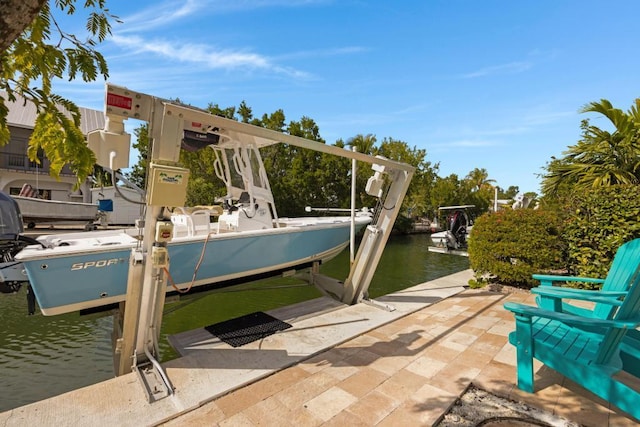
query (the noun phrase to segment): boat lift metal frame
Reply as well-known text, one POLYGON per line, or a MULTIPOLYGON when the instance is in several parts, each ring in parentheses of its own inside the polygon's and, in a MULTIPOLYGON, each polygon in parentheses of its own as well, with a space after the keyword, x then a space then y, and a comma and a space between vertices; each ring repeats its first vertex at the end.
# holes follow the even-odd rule
MULTIPOLYGON (((345 282, 320 275, 317 268, 311 268, 306 278, 324 293, 346 304, 372 302, 368 297, 368 289, 414 172, 415 167, 378 156, 376 157, 220 117, 198 109, 107 83, 105 105, 106 122, 105 129, 89 133, 89 145, 96 153, 98 163, 113 170, 128 167, 128 146, 131 138, 124 130, 124 120, 132 118, 149 123, 149 136, 151 141, 150 162, 171 166, 178 165, 181 143, 185 129, 216 134, 223 138, 229 138, 255 144, 260 147, 278 143, 283 143, 371 164, 375 172, 367 184, 367 193, 379 197, 381 209, 373 223, 367 226, 345 282)), ((131 253, 126 302, 121 304, 120 317, 117 321, 120 331, 114 338, 114 365, 117 376, 136 370, 143 383, 149 402, 171 395, 173 387, 157 361, 159 335, 165 299, 166 281, 162 269, 154 267, 149 256, 155 243, 155 227, 164 207, 150 205, 150 191, 147 183, 147 204, 142 245, 131 253)))

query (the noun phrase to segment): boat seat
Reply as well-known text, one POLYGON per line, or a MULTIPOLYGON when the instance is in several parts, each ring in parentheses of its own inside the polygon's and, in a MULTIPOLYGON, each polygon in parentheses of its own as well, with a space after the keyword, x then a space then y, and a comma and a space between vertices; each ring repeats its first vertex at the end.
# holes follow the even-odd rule
POLYGON ((179 211, 179 213, 185 214, 189 214, 198 213, 201 211, 207 211, 210 216, 220 216, 223 212, 222 206, 216 205, 198 205, 191 207, 180 207, 174 208, 179 211))
POLYGON ((213 232, 217 232, 217 229, 213 226, 217 226, 217 222, 212 225, 210 218, 212 214, 209 209, 191 210, 187 208, 178 208, 184 213, 172 214, 171 219, 174 226, 174 237, 188 237, 202 235, 207 235, 213 232))

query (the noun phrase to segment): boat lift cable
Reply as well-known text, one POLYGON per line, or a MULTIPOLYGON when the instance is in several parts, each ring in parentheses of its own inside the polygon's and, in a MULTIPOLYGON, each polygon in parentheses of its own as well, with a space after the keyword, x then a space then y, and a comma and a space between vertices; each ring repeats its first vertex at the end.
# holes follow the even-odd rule
POLYGON ((168 279, 171 285, 178 293, 183 294, 187 293, 191 289, 191 285, 186 288, 187 289, 182 289, 178 288, 173 279, 169 271, 166 267, 162 267, 163 270, 167 276, 168 279))
MULTIPOLYGON (((178 288, 173 279, 169 271, 165 266, 163 269, 166 274, 169 281, 174 289, 181 294, 185 294, 189 292, 192 288, 194 284, 200 267, 203 261, 209 239, 212 233, 208 233, 203 245, 199 259, 194 270, 191 282, 186 289, 182 289, 178 288)), ((305 285, 280 286, 274 287, 264 287, 261 289, 271 289, 293 287, 309 286, 305 284, 305 285)), ((254 290, 252 289, 245 289, 248 290, 254 290)))
MULTIPOLYGON (((120 189, 116 184, 118 179, 123 180, 124 182, 123 176, 115 171, 111 169, 111 173, 113 185, 115 190, 120 196, 121 197, 128 202, 135 204, 142 205, 146 205, 146 201, 138 201, 129 198, 122 193, 120 189)), ((138 191, 138 192, 142 195, 144 194, 138 191)))
POLYGON ((376 206, 373 209, 373 223, 376 223, 382 212, 383 211, 390 211, 396 208, 396 203, 390 208, 384 206, 384 202, 390 189, 390 185, 386 185, 381 196, 382 197, 377 198, 376 206))
POLYGON ((174 289, 178 292, 182 294, 189 292, 192 288, 197 276, 197 273, 203 261, 209 239, 212 233, 208 233, 203 244, 200 256, 195 268, 194 271, 191 282, 186 289, 182 289, 178 288, 173 279, 169 271, 166 267, 163 267, 164 272, 167 274, 167 277, 171 284, 174 289))
MULTIPOLYGON (((137 235, 136 250, 138 251, 142 251, 143 241, 144 235, 143 230, 144 232, 144 218, 146 218, 147 206, 146 204, 142 209, 141 218, 141 219, 135 221, 140 221, 141 222, 141 226, 137 226, 137 235)), ((139 222, 135 223, 139 225, 139 222)))
POLYGON ((392 207, 388 207, 384 206, 383 200, 386 200, 390 187, 390 184, 387 184, 385 187, 383 196, 379 199, 381 202, 381 209, 383 209, 387 211, 391 211, 395 209, 396 205, 394 202, 394 205, 392 207))

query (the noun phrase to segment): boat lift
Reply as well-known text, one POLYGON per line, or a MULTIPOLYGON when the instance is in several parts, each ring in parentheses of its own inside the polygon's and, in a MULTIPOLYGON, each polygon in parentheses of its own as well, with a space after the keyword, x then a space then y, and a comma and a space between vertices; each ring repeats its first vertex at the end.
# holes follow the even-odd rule
POLYGON ((114 368, 118 376, 135 370, 143 384, 150 403, 173 394, 173 386, 157 360, 159 336, 165 299, 166 279, 162 268, 169 263, 165 245, 171 238, 170 228, 162 218, 163 207, 184 206, 189 171, 178 166, 181 144, 186 130, 209 136, 216 143, 228 138, 252 143, 259 147, 283 143, 371 164, 374 174, 369 178, 366 188, 367 193, 380 199, 380 211, 365 231, 362 241, 351 265, 349 274, 344 282, 319 274, 317 264, 306 275, 306 279, 326 294, 346 304, 371 303, 389 310, 393 308, 368 299, 368 289, 415 170, 412 166, 377 156, 376 157, 216 116, 205 111, 107 83, 105 105, 105 129, 91 132, 88 136, 88 145, 96 155, 98 164, 113 170, 129 167, 130 135, 124 131, 124 119, 137 119, 148 123, 151 143, 146 198, 147 206, 141 244, 131 252, 126 301, 122 303, 114 333, 114 368))

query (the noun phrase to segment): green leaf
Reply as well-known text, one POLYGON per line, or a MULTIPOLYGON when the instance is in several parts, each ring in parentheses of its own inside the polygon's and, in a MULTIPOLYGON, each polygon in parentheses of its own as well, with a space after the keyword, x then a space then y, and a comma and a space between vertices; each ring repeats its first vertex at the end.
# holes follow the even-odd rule
MULTIPOLYGON (((7 92, 9 100, 15 100, 14 92, 34 104, 39 113, 28 149, 28 154, 32 160, 37 161, 38 150, 42 149, 50 162, 52 175, 57 176, 65 164, 69 164, 78 177, 78 182, 82 181, 93 171, 94 157, 87 147, 80 129, 80 111, 75 104, 53 93, 52 89, 56 79, 67 78, 72 81, 80 75, 84 81, 95 81, 99 76, 108 79, 108 68, 106 60, 96 48, 111 32, 112 22, 122 22, 105 8, 105 0, 86 0, 80 4, 87 10, 86 30, 88 35, 67 33, 60 26, 51 12, 52 7, 70 15, 76 13, 77 0, 56 0, 52 2, 45 2, 38 15, 31 24, 6 52, 0 53, 0 89, 7 92)), ((6 121, 6 110, 0 99, 0 145, 9 141, 9 131, 6 121)))

